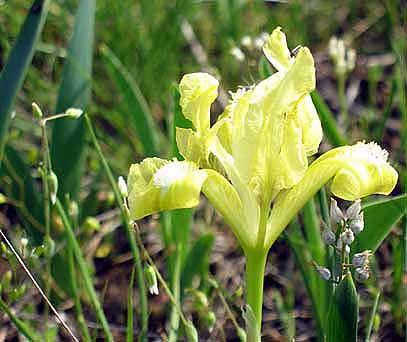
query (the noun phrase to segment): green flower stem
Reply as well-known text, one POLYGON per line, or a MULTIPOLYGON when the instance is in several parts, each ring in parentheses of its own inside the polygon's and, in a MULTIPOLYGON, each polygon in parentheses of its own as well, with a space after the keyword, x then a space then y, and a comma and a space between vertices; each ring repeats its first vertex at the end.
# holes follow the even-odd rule
POLYGON ((68 259, 68 263, 70 276, 70 280, 71 284, 70 284, 73 296, 74 305, 79 326, 79 328, 82 334, 83 340, 86 342, 91 342, 91 337, 84 317, 81 303, 77 288, 76 271, 74 264, 74 257, 70 241, 68 241, 67 255, 68 259))
POLYGON ((89 273, 89 269, 84 259, 79 245, 77 241, 72 228, 65 211, 59 199, 57 197, 56 204, 56 208, 60 216, 65 229, 66 236, 70 243, 72 247, 73 252, 78 263, 80 272, 81 272, 87 292, 89 296, 91 302, 95 310, 97 318, 102 324, 102 328, 105 334, 106 341, 113 342, 113 337, 111 333, 110 328, 95 290, 93 284, 92 279, 89 273))
POLYGON ((267 251, 262 250, 257 250, 246 251, 246 303, 250 306, 253 311, 257 324, 257 329, 261 332, 262 315, 263 293, 264 278, 264 274, 267 256, 267 251))
POLYGON ((346 78, 345 74, 338 74, 338 81, 337 79, 338 85, 338 94, 340 107, 341 115, 342 117, 345 130, 347 129, 349 122, 348 108, 346 98, 345 86, 346 78))
POLYGON ((88 115, 85 112, 85 121, 92 141, 95 147, 103 166, 105 172, 112 188, 121 213, 122 219, 125 227, 136 269, 136 276, 138 284, 140 308, 141 314, 141 331, 139 341, 147 341, 148 319, 147 294, 144 280, 139 248, 138 247, 129 220, 127 210, 125 206, 116 181, 106 160, 98 142, 90 120, 88 115))
MULTIPOLYGON (((181 295, 180 292, 180 286, 181 264, 181 258, 182 256, 180 248, 182 244, 178 243, 175 252, 175 258, 174 263, 172 269, 173 272, 172 277, 171 290, 175 300, 179 306, 181 305, 180 300, 181 295)), ((179 316, 177 307, 173 305, 171 309, 170 320, 170 328, 168 342, 176 342, 177 338, 177 333, 179 326, 179 322, 180 318, 179 316)))
POLYGON ((0 310, 4 311, 5 312, 16 327, 19 332, 23 335, 30 341, 39 341, 39 340, 32 332, 26 324, 16 317, 14 313, 13 312, 4 301, 0 297, 0 310))

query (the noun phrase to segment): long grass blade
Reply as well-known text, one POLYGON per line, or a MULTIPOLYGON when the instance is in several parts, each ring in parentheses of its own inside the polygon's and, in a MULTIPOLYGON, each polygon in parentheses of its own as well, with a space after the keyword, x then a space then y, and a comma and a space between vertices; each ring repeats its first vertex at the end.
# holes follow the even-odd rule
POLYGON ((149 107, 136 81, 114 53, 105 44, 101 50, 103 56, 111 76, 122 93, 126 103, 129 117, 143 146, 144 154, 148 156, 153 156, 157 154, 159 150, 158 146, 159 142, 159 129, 154 123, 149 107))
POLYGON ((32 5, 22 27, 16 42, 9 56, 6 64, 0 75, 0 95, 1 99, 0 104, 0 163, 3 158, 4 148, 7 138, 7 133, 10 123, 15 99, 22 86, 25 77, 35 51, 36 45, 46 19, 48 4, 48 0, 35 0, 32 5))
MULTIPOLYGON (((60 113, 71 107, 79 108, 86 110, 89 104, 91 95, 91 81, 92 57, 94 34, 95 0, 81 0, 76 14, 73 35, 70 41, 67 58, 64 65, 56 108, 56 112, 60 113)), ((85 137, 86 129, 83 117, 73 121, 67 117, 56 121, 53 127, 51 153, 53 163, 54 171, 58 177, 59 183, 59 194, 61 199, 69 192, 71 199, 77 199, 79 194, 80 180, 84 167, 85 137)))

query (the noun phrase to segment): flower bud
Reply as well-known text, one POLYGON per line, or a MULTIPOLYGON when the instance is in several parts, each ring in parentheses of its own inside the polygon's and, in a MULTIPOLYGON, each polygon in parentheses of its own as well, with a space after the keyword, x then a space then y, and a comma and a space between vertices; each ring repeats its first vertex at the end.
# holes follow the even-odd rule
POLYGON ((351 205, 347 208, 346 213, 346 219, 350 220, 354 220, 357 219, 361 210, 361 203, 360 199, 358 199, 351 205))
POLYGON ((128 192, 127 185, 123 177, 121 175, 118 179, 118 187, 122 197, 125 198, 129 197, 128 196, 128 192))
POLYGON ((188 342, 198 342, 198 334, 196 329, 192 321, 189 320, 185 326, 185 332, 187 339, 188 342))
POLYGON ((240 62, 244 61, 245 57, 245 56, 241 49, 237 47, 233 47, 230 51, 230 53, 236 60, 240 62))
POLYGON ((49 189, 50 197, 52 205, 53 205, 56 203, 58 187, 58 179, 55 173, 51 170, 47 178, 49 189))
POLYGON ((78 218, 79 214, 79 210, 78 203, 75 201, 70 201, 69 206, 69 213, 70 215, 73 219, 75 222, 78 218))
POLYGON ((325 244, 327 245, 331 245, 335 243, 336 239, 335 233, 328 227, 325 227, 322 233, 322 237, 325 244))
POLYGON ((45 237, 44 240, 43 244, 44 246, 44 252, 46 256, 50 256, 54 255, 55 249, 55 243, 53 239, 49 236, 47 237, 45 237))
POLYGON ((356 268, 361 268, 367 265, 369 256, 371 255, 371 251, 367 250, 366 251, 362 251, 364 252, 354 254, 352 258, 352 265, 356 268))
POLYGON ((355 269, 355 277, 357 281, 362 282, 366 281, 369 278, 370 274, 368 267, 364 266, 366 267, 360 267, 355 269))
POLYGON ((212 331, 215 325, 216 321, 216 316, 214 312, 212 311, 208 311, 208 312, 205 316, 205 320, 207 324, 209 332, 213 332, 212 331))
POLYGON ((344 244, 349 245, 354 241, 354 234, 352 230, 348 229, 347 229, 341 234, 341 238, 344 244))
POLYGON ((154 268, 150 265, 147 265, 144 269, 145 278, 150 294, 154 295, 158 295, 159 294, 157 278, 154 268))
POLYGON ((10 288, 12 277, 12 272, 11 270, 7 270, 4 274, 1 280, 2 288, 2 289, 6 291, 10 288))
POLYGON ((363 212, 361 212, 356 219, 352 220, 349 225, 350 228, 354 233, 356 235, 363 231, 364 227, 364 217, 363 212))
POLYGON ((26 248, 28 244, 28 239, 24 237, 25 238, 21 238, 20 242, 21 248, 21 254, 24 259, 26 252, 26 248))
POLYGON ((331 273, 329 269, 325 267, 320 266, 315 264, 315 267, 317 271, 323 280, 324 280, 328 281, 331 277, 331 273))
POLYGON ((40 120, 42 119, 43 115, 42 111, 38 105, 34 102, 32 104, 32 108, 33 114, 35 119, 39 121, 40 120))
POLYGON ((344 216, 335 199, 331 198, 330 215, 330 216, 332 223, 336 225, 342 223, 344 219, 344 216))
POLYGON ((83 114, 83 110, 75 108, 70 108, 66 110, 65 114, 69 117, 76 119, 82 116, 83 114))
POLYGON ((349 245, 345 245, 344 254, 345 257, 349 257, 350 253, 350 247, 349 245))
POLYGON ((354 70, 356 63, 356 51, 353 49, 348 49, 346 55, 346 71, 348 72, 352 72, 350 71, 354 70))
POLYGON ((195 303, 197 310, 200 310, 208 308, 209 304, 206 294, 201 291, 197 290, 196 290, 194 291, 193 291, 195 299, 195 303))
POLYGON ((246 36, 242 37, 241 41, 241 45, 247 48, 250 48, 252 45, 253 44, 252 39, 250 36, 246 36))
POLYGON ((84 229, 88 234, 92 234, 93 232, 101 230, 100 229, 100 224, 99 220, 95 217, 86 217, 86 218, 83 225, 84 229))

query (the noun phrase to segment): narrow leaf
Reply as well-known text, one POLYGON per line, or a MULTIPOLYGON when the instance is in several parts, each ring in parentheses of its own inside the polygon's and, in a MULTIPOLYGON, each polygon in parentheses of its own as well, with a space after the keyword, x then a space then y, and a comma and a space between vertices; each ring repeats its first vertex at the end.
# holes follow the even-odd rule
POLYGON ((345 276, 336 289, 332 300, 328 314, 327 342, 357 342, 357 333, 359 309, 357 292, 350 273, 345 276))
POLYGON ((369 249, 374 252, 391 231, 392 229, 407 211, 407 193, 398 197, 382 199, 377 201, 371 202, 363 206, 362 207, 364 212, 365 222, 365 229, 358 235, 356 240, 357 244, 355 245, 358 251, 369 249))
POLYGON ((9 56, 6 64, 0 75, 0 94, 1 98, 0 105, 0 164, 3 157, 4 148, 7 138, 7 133, 10 123, 15 99, 22 86, 25 77, 35 51, 35 47, 46 19, 48 4, 48 0, 35 0, 29 11, 15 44, 9 56))
POLYGON ((157 154, 159 149, 158 144, 159 140, 158 135, 159 130, 154 123, 149 107, 136 81, 114 53, 107 46, 103 46, 101 50, 102 54, 110 72, 111 76, 114 80, 125 100, 128 112, 131 122, 134 127, 141 142, 146 156, 153 156, 157 154))
POLYGON ((346 144, 346 140, 343 136, 339 130, 333 114, 317 90, 316 90, 310 94, 317 111, 320 118, 324 133, 325 133, 330 144, 334 147, 340 146, 346 144))
MULTIPOLYGON (((58 94, 58 98, 56 108, 56 113, 61 113, 71 107, 79 108, 85 111, 89 104, 91 93, 91 77, 94 30, 95 0, 81 0, 76 14, 73 35, 69 45, 67 58, 64 65, 61 83, 58 94)), ((51 152, 54 171, 58 177, 60 189, 59 194, 61 199, 69 192, 71 199, 77 199, 80 185, 80 179, 83 171, 85 159, 85 134, 86 130, 84 118, 82 117, 78 119, 66 118, 57 120, 53 128, 51 152)))

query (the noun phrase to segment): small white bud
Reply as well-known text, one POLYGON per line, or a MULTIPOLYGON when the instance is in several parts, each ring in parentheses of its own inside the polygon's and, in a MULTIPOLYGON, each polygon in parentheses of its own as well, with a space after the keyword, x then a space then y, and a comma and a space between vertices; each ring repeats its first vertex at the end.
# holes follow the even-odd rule
POLYGON ((233 47, 230 51, 231 54, 236 60, 241 62, 244 61, 245 57, 245 56, 241 49, 237 47, 233 47))
POLYGON ((358 199, 351 205, 347 208, 346 213, 346 218, 350 220, 354 220, 357 219, 359 214, 361 210, 361 201, 362 200, 358 199))
POLYGON ((332 223, 336 225, 343 222, 344 218, 344 216, 335 199, 331 198, 330 213, 330 215, 332 223))
POLYGON ((348 49, 346 55, 346 66, 347 72, 351 72, 355 67, 356 63, 356 51, 353 49, 348 49))
POLYGON ((365 281, 369 278, 370 274, 368 267, 364 266, 366 267, 360 267, 355 269, 355 277, 357 281, 361 282, 365 281))
POLYGON ((328 268, 317 265, 315 265, 317 271, 323 280, 324 280, 328 281, 331 277, 331 273, 329 269, 328 268))
POLYGON ((334 36, 332 36, 329 41, 329 53, 330 57, 334 60, 336 60, 338 55, 337 47, 338 43, 338 38, 334 36))
POLYGON ((43 115, 41 108, 34 102, 32 104, 32 109, 35 119, 40 120, 42 119, 43 115))
POLYGON ((349 245, 345 245, 344 252, 345 257, 349 257, 350 253, 350 247, 349 245))
POLYGON ((47 178, 48 182, 50 197, 52 205, 53 205, 56 203, 58 188, 58 179, 55 173, 51 170, 47 178))
POLYGON ((122 176, 119 176, 118 181, 118 187, 121 194, 123 198, 127 198, 128 194, 127 184, 122 176))
POLYGON ((150 294, 154 295, 158 295, 159 294, 157 278, 154 268, 150 265, 147 265, 144 270, 145 278, 150 294))
POLYGON ((26 248, 24 247, 26 247, 28 243, 28 239, 26 238, 21 238, 20 242, 22 247, 26 248))
POLYGON ((364 227, 364 217, 363 212, 361 212, 356 219, 352 220, 349 225, 350 228, 354 233, 356 235, 363 231, 364 227))
POLYGON ((354 241, 354 234, 352 230, 348 229, 347 229, 341 234, 341 238, 344 244, 349 245, 354 241))
POLYGON ((343 247, 343 243, 342 238, 341 236, 337 241, 337 242, 336 246, 338 251, 341 251, 343 247))
POLYGON ((252 39, 250 36, 244 36, 241 40, 241 45, 247 48, 250 48, 252 45, 253 44, 252 39))
POLYGON ((83 114, 83 110, 75 108, 70 108, 66 110, 65 114, 70 117, 76 119, 82 116, 83 114))

